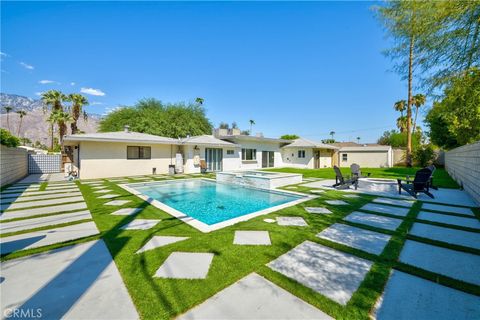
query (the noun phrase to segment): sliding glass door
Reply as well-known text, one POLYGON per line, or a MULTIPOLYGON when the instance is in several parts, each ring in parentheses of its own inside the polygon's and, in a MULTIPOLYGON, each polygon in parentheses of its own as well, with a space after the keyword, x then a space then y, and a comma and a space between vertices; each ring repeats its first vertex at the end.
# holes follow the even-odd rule
POLYGON ((274 152, 272 151, 262 151, 262 168, 274 167, 274 152))
POLYGON ((206 148, 205 151, 205 158, 207 166, 207 171, 222 171, 223 150, 218 148, 206 148))

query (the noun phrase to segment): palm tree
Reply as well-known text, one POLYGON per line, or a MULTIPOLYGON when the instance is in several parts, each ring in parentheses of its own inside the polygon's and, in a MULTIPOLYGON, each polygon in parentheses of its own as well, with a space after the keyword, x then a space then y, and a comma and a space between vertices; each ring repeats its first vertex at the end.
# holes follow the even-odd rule
POLYGON ((77 122, 79 119, 82 113, 83 113, 84 117, 85 122, 87 118, 85 111, 84 113, 83 111, 83 107, 89 104, 87 98, 80 94, 70 94, 68 97, 68 101, 72 102, 72 105, 70 110, 72 119, 71 126, 71 133, 74 134, 78 132, 77 122))
POLYGON ((394 109, 399 112, 400 112, 402 117, 403 117, 403 112, 404 112, 406 108, 406 104, 407 104, 405 100, 401 100, 394 103, 394 109))
POLYGON ((14 107, 9 106, 5 106, 4 108, 6 112, 7 116, 7 127, 10 132, 9 119, 9 114, 11 110, 12 112, 13 108, 14 107))
POLYGON ((332 140, 334 140, 335 131, 332 131, 328 134, 330 134, 332 140))
MULTIPOLYGON (((63 107, 62 102, 68 98, 61 92, 57 90, 48 90, 50 91, 42 92, 41 99, 44 104, 44 111, 45 113, 49 107, 52 112, 63 111, 63 107)), ((54 128, 55 122, 49 121, 50 123, 50 130, 52 135, 51 140, 51 148, 53 151, 54 145, 54 128)))
POLYGON ((27 114, 26 111, 22 110, 15 112, 19 115, 20 119, 17 132, 17 136, 20 136, 20 132, 23 120, 23 117, 27 114))
POLYGON ((198 96, 195 100, 196 103, 201 106, 201 104, 202 106, 204 102, 204 98, 199 97, 198 96))
POLYGON ((362 138, 358 137, 356 138, 357 140, 358 145, 360 143, 360 139, 362 138))
POLYGON ((407 129, 407 117, 405 116, 401 116, 397 118, 397 126, 400 132, 402 133, 406 131, 407 129))
POLYGON ((59 129, 59 141, 61 146, 61 150, 63 150, 63 140, 64 136, 67 132, 67 124, 73 120, 72 116, 67 112, 56 110, 58 111, 53 111, 50 115, 47 121, 51 123, 52 124, 57 124, 59 129))
POLYGON ((252 134, 253 125, 255 125, 255 121, 251 119, 250 121, 249 119, 250 127, 250 133, 252 134))
POLYGON ((412 134, 414 134, 416 129, 416 123, 419 110, 425 103, 426 101, 426 96, 422 94, 417 94, 411 99, 413 100, 412 103, 415 107, 416 108, 415 113, 414 120, 412 128, 412 134))

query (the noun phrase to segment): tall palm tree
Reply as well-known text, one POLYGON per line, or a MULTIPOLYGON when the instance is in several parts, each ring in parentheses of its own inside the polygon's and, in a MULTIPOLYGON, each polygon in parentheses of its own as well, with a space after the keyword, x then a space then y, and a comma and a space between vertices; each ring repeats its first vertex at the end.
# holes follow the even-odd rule
POLYGON ((51 124, 55 124, 55 122, 58 126, 59 132, 59 141, 61 146, 61 150, 63 150, 63 139, 65 135, 67 132, 67 124, 73 120, 72 116, 67 112, 58 110, 57 111, 53 111, 50 115, 47 121, 51 123, 51 124))
POLYGON ((419 110, 425 103, 426 101, 426 96, 422 94, 417 94, 412 97, 413 101, 412 102, 415 107, 416 110, 415 111, 414 121, 412 127, 412 134, 415 133, 416 127, 416 123, 419 110))
POLYGON ((198 96, 195 100, 196 103, 201 106, 201 104, 202 106, 204 102, 204 98, 199 97, 198 96))
POLYGON ((400 132, 402 133, 406 131, 407 129, 407 117, 405 116, 401 116, 397 118, 397 126, 400 132))
POLYGON ((332 140, 334 140, 335 131, 332 131, 328 134, 330 134, 332 140))
POLYGON ((252 118, 250 121, 249 119, 250 127, 250 133, 252 134, 253 125, 255 125, 255 122, 252 118))
POLYGON ((403 112, 405 111, 406 107, 407 104, 405 100, 401 100, 394 103, 394 109, 399 112, 400 112, 402 117, 403 117, 403 112))
POLYGON ((20 119, 17 132, 17 136, 20 136, 20 132, 23 120, 23 118, 27 113, 26 111, 22 110, 15 112, 19 115, 20 119))
POLYGON ((356 138, 357 140, 358 145, 360 143, 360 139, 362 138, 358 137, 356 138))
POLYGON ((71 94, 67 96, 67 100, 71 102, 72 104, 71 108, 70 108, 72 120, 70 125, 72 134, 73 134, 77 133, 78 129, 77 122, 83 112, 84 118, 85 121, 87 119, 86 115, 88 115, 83 110, 84 106, 89 104, 87 98, 80 94, 71 94))
MULTIPOLYGON (((50 91, 42 92, 41 99, 44 104, 44 109, 45 113, 49 108, 53 114, 53 112, 62 111, 63 113, 63 107, 62 102, 67 99, 66 95, 61 92, 57 90, 48 90, 50 91)), ((54 143, 54 126, 56 123, 49 120, 47 121, 50 122, 50 130, 52 135, 51 138, 51 148, 53 151, 54 143)))
POLYGON ((7 116, 7 127, 10 132, 9 119, 9 114, 13 109, 13 107, 9 106, 5 106, 4 108, 6 112, 7 116))

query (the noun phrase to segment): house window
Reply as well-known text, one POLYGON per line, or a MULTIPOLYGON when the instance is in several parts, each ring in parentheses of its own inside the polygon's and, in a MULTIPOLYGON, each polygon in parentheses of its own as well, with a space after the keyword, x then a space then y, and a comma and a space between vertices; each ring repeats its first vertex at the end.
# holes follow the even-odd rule
POLYGON ((127 159, 151 159, 151 147, 135 146, 127 146, 127 159))
POLYGON ((226 151, 227 155, 234 155, 234 150, 228 150, 226 151))
POLYGON ((298 150, 298 158, 305 158, 305 150, 298 150))
POLYGON ((256 160, 256 149, 242 149, 242 160, 256 160))
POLYGON ((348 155, 345 153, 343 153, 342 156, 342 160, 343 162, 347 162, 348 160, 348 155))

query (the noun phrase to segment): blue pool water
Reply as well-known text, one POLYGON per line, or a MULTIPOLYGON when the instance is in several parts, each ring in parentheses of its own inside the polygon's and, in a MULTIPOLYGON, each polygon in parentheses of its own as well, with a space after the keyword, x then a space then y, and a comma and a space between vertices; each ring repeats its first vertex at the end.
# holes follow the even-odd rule
POLYGON ((303 197, 280 192, 255 189, 237 185, 225 184, 199 179, 193 180, 182 180, 163 182, 157 182, 141 185, 128 185, 132 188, 149 197, 159 201, 185 214, 206 224, 210 225, 258 211, 293 201, 304 198, 303 197))

